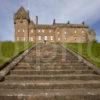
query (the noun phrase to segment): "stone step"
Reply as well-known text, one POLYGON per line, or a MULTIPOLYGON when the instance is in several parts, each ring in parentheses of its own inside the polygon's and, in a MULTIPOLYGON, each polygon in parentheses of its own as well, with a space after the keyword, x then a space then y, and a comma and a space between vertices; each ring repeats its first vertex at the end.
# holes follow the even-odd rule
POLYGON ((87 65, 81 62, 74 62, 76 63, 70 62, 72 63, 61 63, 59 64, 66 65, 72 65, 76 66, 81 65, 81 66, 85 66, 87 65))
POLYGON ((49 66, 43 65, 45 66, 31 66, 33 67, 29 66, 31 67, 23 66, 17 66, 14 68, 18 70, 19 69, 20 70, 22 69, 33 70, 31 69, 36 70, 70 70, 68 69, 73 70, 86 70, 90 69, 86 66, 51 66, 53 65, 49 66))
POLYGON ((17 65, 15 66, 25 66, 30 67, 32 65, 37 66, 38 65, 45 66, 43 65, 52 66, 50 65, 56 66, 60 65, 61 66, 87 66, 83 63, 78 63, 80 62, 74 63, 67 63, 57 62, 59 63, 54 62, 50 63, 52 62, 44 62, 46 63, 39 62, 33 63, 35 62, 30 62, 24 63, 22 62, 17 65))
MULTIPOLYGON (((77 59, 79 58, 68 55, 64 54, 63 55, 61 54, 52 54, 52 53, 47 57, 41 56, 42 59, 49 59, 53 58, 56 59, 60 59, 73 60, 79 60, 77 59)), ((35 54, 31 54, 31 55, 24 58, 24 60, 26 60, 33 59, 33 57, 34 55, 35 59, 34 57, 35 61, 36 59, 35 60, 36 57, 38 55, 35 54)))
MULTIPOLYGON (((81 66, 79 65, 83 66, 87 66, 83 63, 78 62, 72 63, 74 62, 69 63, 63 62, 64 63, 60 62, 54 62, 50 63, 49 61, 49 63, 47 62, 43 63, 39 62, 40 65, 51 65, 51 64, 56 66, 60 65, 64 66, 62 65, 67 66, 81 66)), ((37 63, 36 62, 36 64, 37 64, 37 63)))
POLYGON ((34 80, 32 81, 37 80, 89 80, 87 81, 92 80, 100 80, 100 76, 99 75, 91 74, 68 74, 64 75, 12 75, 6 76, 6 78, 4 79, 9 80, 14 80, 12 81, 17 80, 28 80, 26 81, 30 80, 34 80))
POLYGON ((40 62, 42 60, 43 61, 47 60, 48 61, 52 61, 52 60, 56 62, 60 60, 60 61, 73 62, 78 62, 80 60, 75 59, 71 58, 73 59, 69 58, 71 59, 62 59, 61 56, 59 60, 59 58, 54 59, 56 58, 47 58, 49 59, 45 58, 40 58, 40 62))
POLYGON ((12 69, 11 74, 22 75, 50 75, 63 74, 90 74, 95 73, 91 70, 39 70, 41 71, 33 70, 13 70, 12 69))
POLYGON ((26 67, 30 66, 30 63, 21 62, 16 66, 28 66, 26 67))
POLYGON ((2 90, 4 89, 0 90, 0 100, 100 100, 100 89, 48 89, 42 90, 44 89, 26 89, 20 90, 22 89, 17 89, 16 91, 13 89, 8 89, 4 90, 6 89, 2 90))
POLYGON ((55 65, 60 65, 58 64, 62 65, 66 65, 67 66, 72 65, 76 66, 81 65, 82 66, 86 66, 84 63, 80 62, 62 62, 64 63, 57 61, 59 62, 51 62, 53 63, 49 62, 45 62, 45 63, 38 61, 34 63, 34 61, 30 62, 25 62, 21 61, 18 65, 19 66, 30 66, 31 64, 36 65, 36 64, 45 65, 52 65, 50 64, 57 66, 55 65))
MULTIPOLYGON (((22 61, 23 63, 34 64, 40 63, 41 64, 50 64, 50 63, 54 64, 58 64, 59 62, 59 64, 66 63, 68 65, 72 64, 73 65, 86 65, 82 63, 81 63, 78 61, 65 61, 57 60, 59 61, 51 60, 39 60, 35 61, 31 60, 33 61, 29 60, 31 61, 22 61)), ((26 64, 18 64, 24 66, 26 64)), ((27 66, 29 66, 28 64, 27 66)))
POLYGON ((100 81, 80 81, 76 80, 78 81, 7 81, 0 83, 0 89, 77 89, 81 88, 88 89, 96 89, 100 88, 100 81))
POLYGON ((62 63, 67 63, 72 64, 70 63, 75 64, 79 63, 82 64, 77 60, 75 61, 71 60, 73 61, 65 60, 60 60, 62 59, 58 60, 52 59, 53 60, 49 59, 48 60, 46 59, 47 60, 43 59, 45 60, 41 59, 43 60, 39 60, 35 61, 33 60, 21 61, 24 63, 32 63, 36 64, 37 62, 44 63, 59 63, 57 62, 62 63))

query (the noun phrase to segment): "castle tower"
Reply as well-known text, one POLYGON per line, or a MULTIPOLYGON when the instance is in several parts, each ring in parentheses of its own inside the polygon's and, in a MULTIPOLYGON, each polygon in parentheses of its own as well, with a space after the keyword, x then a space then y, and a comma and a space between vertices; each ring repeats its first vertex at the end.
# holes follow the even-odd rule
POLYGON ((28 41, 29 39, 29 24, 30 20, 29 16, 29 12, 27 11, 22 7, 16 12, 18 13, 15 13, 14 18, 15 34, 15 40, 18 41, 28 41))

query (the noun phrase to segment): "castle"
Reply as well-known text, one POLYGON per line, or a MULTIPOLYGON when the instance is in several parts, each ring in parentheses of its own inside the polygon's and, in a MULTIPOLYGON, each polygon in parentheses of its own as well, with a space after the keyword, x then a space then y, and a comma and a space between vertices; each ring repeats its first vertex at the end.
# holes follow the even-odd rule
POLYGON ((34 43, 39 42, 59 42, 76 43, 84 43, 91 42, 96 40, 96 35, 94 31, 90 29, 88 25, 87 26, 84 22, 81 24, 72 24, 68 21, 67 23, 56 23, 56 21, 54 20, 52 25, 48 25, 38 24, 38 18, 36 15, 36 20, 35 24, 30 18, 29 15, 29 11, 27 11, 22 7, 17 11, 18 12, 14 14, 14 19, 15 35, 15 40, 18 41, 25 41, 36 42, 34 43))

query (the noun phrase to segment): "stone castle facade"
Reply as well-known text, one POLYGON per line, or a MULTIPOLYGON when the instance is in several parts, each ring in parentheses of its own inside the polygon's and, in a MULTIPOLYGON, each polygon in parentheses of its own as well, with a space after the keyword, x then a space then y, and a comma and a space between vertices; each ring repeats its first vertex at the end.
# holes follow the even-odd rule
POLYGON ((29 16, 29 12, 27 11, 22 7, 21 7, 14 16, 15 35, 15 40, 18 41, 22 41, 39 42, 46 42, 44 41, 51 42, 59 42, 76 43, 82 43, 91 42, 96 40, 96 35, 94 31, 89 28, 89 26, 85 25, 84 21, 82 24, 70 24, 69 20, 68 23, 56 23, 56 21, 54 20, 52 25, 44 25, 38 24, 38 17, 36 17, 36 23, 35 23, 31 20, 29 16))

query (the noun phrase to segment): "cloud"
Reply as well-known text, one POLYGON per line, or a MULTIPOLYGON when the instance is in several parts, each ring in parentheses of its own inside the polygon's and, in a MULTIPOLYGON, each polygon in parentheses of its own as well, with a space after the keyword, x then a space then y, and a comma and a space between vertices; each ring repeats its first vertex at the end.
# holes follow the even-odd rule
MULTIPOLYGON (((35 21, 35 16, 38 15, 39 17, 39 23, 43 23, 52 24, 52 21, 55 17, 58 23, 59 22, 67 22, 69 19, 71 22, 72 23, 82 23, 80 22, 84 21, 88 24, 91 25, 99 21, 100 19, 100 13, 99 15, 100 7, 100 0, 0 0, 0 41, 2 37, 2 40, 10 39, 14 39, 14 31, 13 16, 15 12, 19 9, 19 7, 23 6, 27 9, 29 9, 31 18, 32 19, 35 21)), ((98 30, 97 32, 99 33, 100 31, 100 29, 94 28, 98 30)), ((95 25, 96 27, 96 24, 95 25)))
POLYGON ((28 4, 31 14, 32 19, 36 14, 39 15, 40 19, 40 22, 43 23, 48 23, 51 21, 48 21, 52 19, 50 18, 55 18, 59 20, 57 21, 61 21, 64 22, 68 20, 71 20, 73 22, 77 22, 75 23, 79 22, 84 21, 84 20, 89 23, 93 23, 99 19, 100 19, 100 15, 98 13, 100 9, 100 4, 99 0, 91 0, 93 1, 89 0, 47 0, 49 1, 45 0, 38 0, 34 2, 34 0, 30 0, 28 4))

